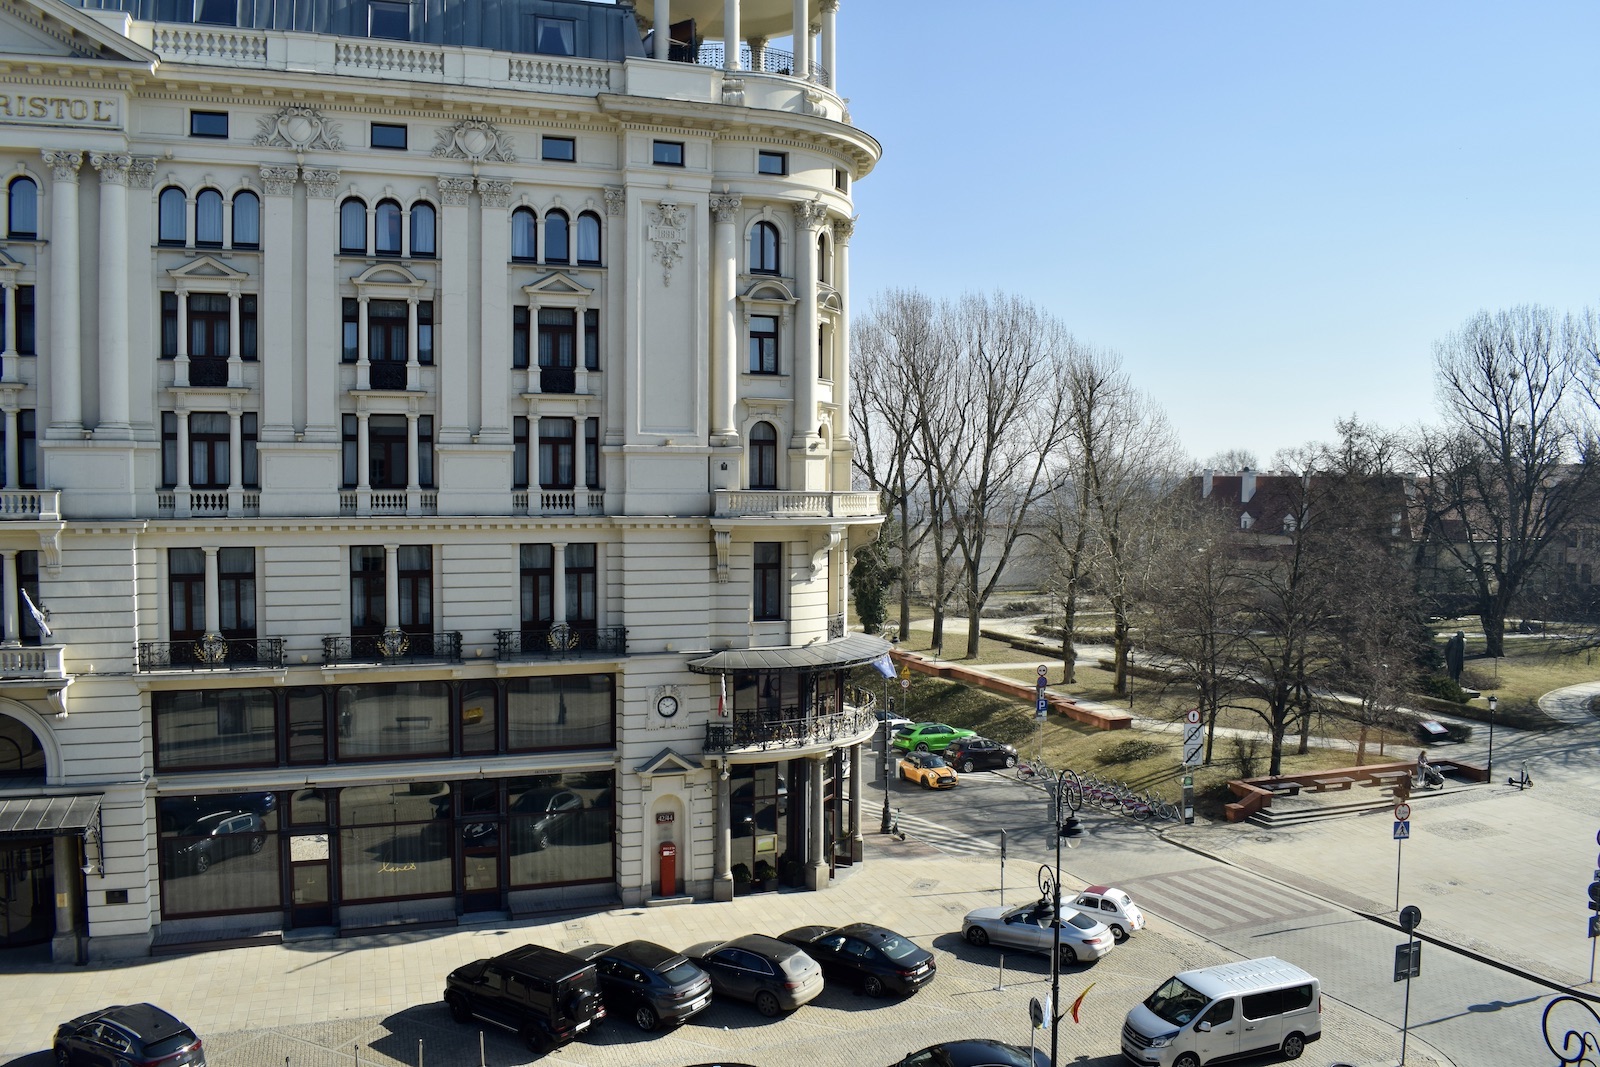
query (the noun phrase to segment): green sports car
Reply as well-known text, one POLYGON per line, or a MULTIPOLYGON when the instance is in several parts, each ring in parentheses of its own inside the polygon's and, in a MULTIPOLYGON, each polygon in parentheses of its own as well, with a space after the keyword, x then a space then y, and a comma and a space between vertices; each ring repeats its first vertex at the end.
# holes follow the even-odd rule
POLYGON ((905 751, 940 752, 957 739, 975 736, 974 731, 934 722, 921 722, 905 728, 897 733, 892 742, 893 747, 905 751))

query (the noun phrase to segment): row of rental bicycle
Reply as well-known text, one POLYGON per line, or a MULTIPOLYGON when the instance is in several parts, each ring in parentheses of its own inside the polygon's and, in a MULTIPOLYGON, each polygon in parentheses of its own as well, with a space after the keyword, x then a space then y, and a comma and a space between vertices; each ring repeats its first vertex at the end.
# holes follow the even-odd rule
POLYGON ((1084 806, 1091 806, 1111 813, 1124 815, 1139 821, 1179 821, 1182 817, 1181 808, 1154 790, 1141 791, 1115 778, 1099 776, 1091 772, 1079 773, 1071 771, 1059 772, 1051 768, 1042 760, 1022 761, 1017 767, 1017 775, 1021 780, 1043 783, 1053 779, 1060 779, 1070 798, 1078 803, 1071 805, 1075 811, 1084 806))

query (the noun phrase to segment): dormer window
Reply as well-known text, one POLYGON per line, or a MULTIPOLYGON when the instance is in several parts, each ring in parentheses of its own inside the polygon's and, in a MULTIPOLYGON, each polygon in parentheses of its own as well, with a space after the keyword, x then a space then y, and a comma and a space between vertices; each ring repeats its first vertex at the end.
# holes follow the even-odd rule
POLYGON ((237 21, 236 0, 195 0, 193 22, 214 25, 235 25, 237 21))
POLYGON ((410 40, 410 4, 397 0, 369 0, 368 7, 369 22, 368 37, 397 40, 410 40))
POLYGON ((565 56, 572 56, 576 54, 576 20, 539 16, 535 16, 535 40, 534 51, 539 54, 565 56))

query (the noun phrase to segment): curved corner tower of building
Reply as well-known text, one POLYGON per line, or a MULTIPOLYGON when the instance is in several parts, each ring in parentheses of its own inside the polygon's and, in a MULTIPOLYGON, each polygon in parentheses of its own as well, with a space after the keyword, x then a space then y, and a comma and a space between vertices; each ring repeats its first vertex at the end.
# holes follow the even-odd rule
POLYGON ((864 751, 876 721, 847 687, 847 673, 888 647, 845 626, 848 558, 882 521, 876 495, 850 491, 848 293, 852 185, 874 167, 880 146, 850 122, 835 58, 840 0, 80 0, 15 0, 0 11, 0 410, 0 864, 18 899, 0 917, 0 947, 51 942, 60 961, 137 955, 187 943, 514 918, 543 910, 660 898, 720 898, 781 883, 819 888, 860 856, 864 751))

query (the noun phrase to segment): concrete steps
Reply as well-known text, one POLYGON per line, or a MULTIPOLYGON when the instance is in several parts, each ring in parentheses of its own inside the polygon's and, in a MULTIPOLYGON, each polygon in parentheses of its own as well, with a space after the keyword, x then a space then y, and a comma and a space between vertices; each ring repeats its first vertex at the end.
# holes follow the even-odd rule
MULTIPOLYGON (((1256 812, 1247 821, 1254 825, 1269 828, 1291 826, 1319 820, 1356 816, 1372 812, 1392 809, 1396 802, 1389 788, 1357 787, 1355 791, 1370 794, 1364 797, 1347 794, 1351 799, 1332 800, 1337 794, 1302 794, 1298 797, 1274 799, 1272 807, 1256 812)), ((1432 798, 1461 792, 1479 787, 1481 783, 1448 782, 1443 788, 1413 794, 1409 801, 1414 807, 1432 798)))

